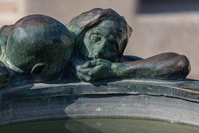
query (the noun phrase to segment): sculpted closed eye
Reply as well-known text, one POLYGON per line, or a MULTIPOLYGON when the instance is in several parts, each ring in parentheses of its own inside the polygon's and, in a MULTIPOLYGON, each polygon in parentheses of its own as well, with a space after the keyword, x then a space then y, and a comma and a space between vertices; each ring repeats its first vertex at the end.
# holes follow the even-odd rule
POLYGON ((97 34, 92 34, 94 35, 90 35, 92 36, 90 37, 92 42, 94 43, 101 42, 102 38, 101 35, 97 34))

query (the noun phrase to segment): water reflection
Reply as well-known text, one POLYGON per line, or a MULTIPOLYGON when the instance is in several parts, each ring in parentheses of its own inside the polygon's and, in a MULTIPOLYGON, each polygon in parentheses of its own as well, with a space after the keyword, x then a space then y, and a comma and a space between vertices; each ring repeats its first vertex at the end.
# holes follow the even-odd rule
POLYGON ((67 120, 57 120, 49 121, 31 122, 12 125, 11 125, 0 127, 0 133, 133 133, 131 132, 140 133, 189 133, 187 132, 194 133, 198 133, 199 131, 199 127, 196 127, 184 125, 175 124, 163 122, 145 120, 123 119, 69 119, 67 120))

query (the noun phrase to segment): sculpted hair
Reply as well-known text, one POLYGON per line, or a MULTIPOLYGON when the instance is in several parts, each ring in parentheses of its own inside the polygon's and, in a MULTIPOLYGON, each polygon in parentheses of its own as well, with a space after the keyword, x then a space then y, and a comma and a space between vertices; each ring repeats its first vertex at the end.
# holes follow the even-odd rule
POLYGON ((118 13, 111 9, 107 9, 96 8, 89 11, 85 12, 74 18, 69 22, 66 26, 69 30, 75 34, 76 38, 77 41, 81 35, 85 33, 88 30, 97 25, 103 21, 106 20, 110 20, 119 22, 121 24, 123 31, 123 36, 119 48, 120 46, 120 55, 122 56, 124 50, 128 42, 129 37, 130 37, 132 32, 132 28, 128 25, 124 17, 119 15, 118 13))

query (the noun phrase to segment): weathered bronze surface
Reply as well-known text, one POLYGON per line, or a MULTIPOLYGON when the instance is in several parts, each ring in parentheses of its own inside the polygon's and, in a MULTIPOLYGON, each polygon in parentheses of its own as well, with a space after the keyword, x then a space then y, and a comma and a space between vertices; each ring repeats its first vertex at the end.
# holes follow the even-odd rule
POLYGON ((65 26, 58 21, 50 17, 42 15, 33 15, 24 17, 12 25, 2 27, 0 31, 0 45, 1 49, 0 64, 0 87, 16 85, 26 83, 42 82, 48 80, 57 79, 74 81, 78 81, 80 80, 88 82, 110 79, 138 78, 139 79, 163 79, 174 80, 185 79, 190 70, 190 64, 188 60, 185 56, 174 53, 165 53, 151 57, 146 59, 142 59, 138 57, 128 56, 123 56, 123 53, 128 42, 129 37, 131 36, 132 28, 127 23, 123 17, 111 9, 101 9, 97 8, 81 14, 73 19, 65 26))
POLYGON ((71 20, 72 21, 65 26, 76 35, 76 46, 79 53, 78 59, 80 58, 87 62, 76 67, 77 73, 78 78, 84 81, 89 82, 110 78, 134 78, 157 79, 184 79, 188 74, 190 70, 190 65, 189 61, 185 56, 174 53, 165 53, 141 60, 142 59, 134 60, 126 60, 126 63, 119 59, 123 56, 123 52, 128 42, 128 39, 131 35, 132 29, 127 23, 124 18, 111 9, 93 9, 93 10, 83 13, 76 17, 71 20))
MULTIPOLYGON (((34 82, 38 81, 42 81, 54 78, 56 78, 61 71, 65 68, 73 51, 74 45, 74 38, 70 31, 62 24, 56 20, 47 16, 41 15, 31 15, 21 19, 12 26, 4 26, 1 30, 0 36, 1 38, 1 60, 7 68, 9 72, 7 75, 10 75, 12 84, 16 84, 20 82, 32 81, 34 82)), ((2 64, 1 73, 2 78, 0 78, 1 82, 5 81, 4 76, 5 78, 5 68, 2 64)), ((7 79, 5 83, 7 84, 7 79)))
POLYGON ((101 9, 97 8, 81 14, 73 19, 65 26, 58 21, 50 17, 42 15, 33 15, 24 17, 12 25, 1 27, 0 32, 0 126, 11 123, 38 120, 72 118, 104 117, 139 118, 161 120, 178 123, 195 125, 199 125, 198 113, 199 107, 199 81, 187 79, 185 79, 190 71, 190 65, 189 61, 185 56, 174 53, 164 53, 145 59, 133 56, 124 56, 123 53, 125 49, 132 32, 132 28, 127 24, 126 20, 112 9, 101 9))

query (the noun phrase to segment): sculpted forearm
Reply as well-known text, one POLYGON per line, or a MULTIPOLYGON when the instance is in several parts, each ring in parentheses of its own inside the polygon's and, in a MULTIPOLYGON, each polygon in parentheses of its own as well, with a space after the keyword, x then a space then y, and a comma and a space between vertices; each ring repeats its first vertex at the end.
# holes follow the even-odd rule
POLYGON ((162 53, 164 54, 157 55, 143 60, 131 62, 115 63, 112 64, 112 68, 115 74, 116 72, 117 76, 117 77, 130 78, 141 78, 160 79, 183 79, 187 76, 190 71, 190 65, 189 61, 185 56, 176 54, 174 53, 162 53))

